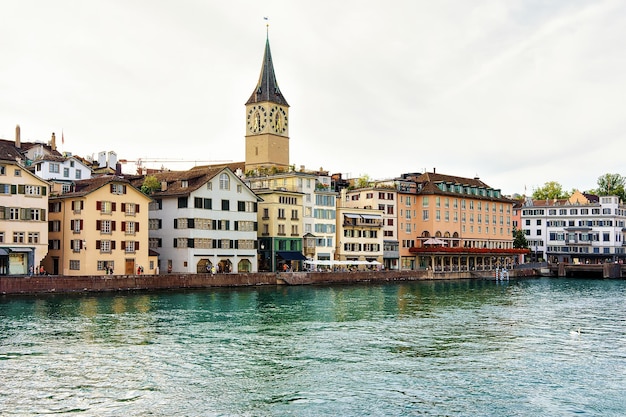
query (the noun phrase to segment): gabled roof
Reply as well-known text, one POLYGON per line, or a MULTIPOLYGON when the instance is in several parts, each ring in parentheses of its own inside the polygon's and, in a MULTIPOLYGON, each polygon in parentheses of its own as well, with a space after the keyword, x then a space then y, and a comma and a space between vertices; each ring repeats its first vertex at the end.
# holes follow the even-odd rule
POLYGON ((51 196, 50 199, 60 198, 58 199, 81 197, 89 194, 113 182, 127 184, 135 189, 139 194, 144 195, 146 199, 150 199, 150 197, 143 194, 140 190, 135 187, 126 179, 122 177, 111 175, 104 175, 88 179, 74 181, 74 190, 57 196, 51 196))
MULTIPOLYGON (((225 170, 229 171, 235 178, 239 178, 234 172, 233 168, 238 169, 243 168, 244 163, 232 163, 228 164, 201 166, 197 166, 187 171, 165 171, 152 174, 160 183, 166 183, 167 185, 164 190, 155 190, 152 196, 154 198, 162 197, 185 196, 198 189, 203 186, 213 178, 225 170), (186 184, 182 183, 186 180, 186 184)), ((131 182, 136 188, 140 188, 145 180, 145 176, 133 176, 131 182)), ((242 185, 247 186, 242 180, 242 185)))
POLYGON ((269 38, 267 38, 261 71, 258 82, 246 105, 261 102, 270 102, 286 106, 289 106, 282 94, 278 86, 273 65, 269 42, 269 38))

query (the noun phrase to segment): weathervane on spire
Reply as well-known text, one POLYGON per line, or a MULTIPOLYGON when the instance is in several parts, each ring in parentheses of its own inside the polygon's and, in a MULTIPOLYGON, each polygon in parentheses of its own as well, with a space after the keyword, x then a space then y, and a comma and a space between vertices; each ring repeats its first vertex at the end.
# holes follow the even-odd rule
POLYGON ((269 37, 269 18, 268 16, 264 16, 264 18, 263 18, 266 22, 266 37, 269 37))

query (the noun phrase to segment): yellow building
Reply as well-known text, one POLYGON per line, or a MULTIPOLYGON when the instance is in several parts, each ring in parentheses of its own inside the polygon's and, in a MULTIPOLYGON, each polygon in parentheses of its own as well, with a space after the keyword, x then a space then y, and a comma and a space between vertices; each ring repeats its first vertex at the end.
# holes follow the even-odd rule
POLYGON ((130 184, 127 180, 114 176, 106 175, 86 180, 76 181, 72 190, 65 194, 49 197, 49 252, 44 261, 45 268, 54 274, 75 275, 135 274, 139 272, 147 274, 156 274, 156 257, 149 257, 148 238, 148 207, 151 199, 130 184))
POLYGON ((47 191, 49 184, 33 174, 24 167, 15 161, 5 160, 17 151, 12 144, 1 143, 0 148, 0 153, 3 159, 0 163, 0 275, 16 275, 27 274, 35 271, 48 251, 48 226, 46 215, 48 200, 47 191), (8 148, 9 153, 5 152, 8 148))

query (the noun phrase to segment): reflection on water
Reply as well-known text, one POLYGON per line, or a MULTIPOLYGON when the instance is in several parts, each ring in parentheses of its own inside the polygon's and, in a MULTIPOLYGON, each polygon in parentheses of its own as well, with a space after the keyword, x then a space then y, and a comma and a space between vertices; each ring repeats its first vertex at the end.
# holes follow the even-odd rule
POLYGON ((131 294, 69 295, 0 298, 0 414, 149 415, 245 416, 480 415, 625 415, 626 411, 623 389, 626 378, 626 314, 623 308, 626 286, 624 281, 598 280, 537 279, 522 281, 432 281, 384 285, 273 287, 131 294))

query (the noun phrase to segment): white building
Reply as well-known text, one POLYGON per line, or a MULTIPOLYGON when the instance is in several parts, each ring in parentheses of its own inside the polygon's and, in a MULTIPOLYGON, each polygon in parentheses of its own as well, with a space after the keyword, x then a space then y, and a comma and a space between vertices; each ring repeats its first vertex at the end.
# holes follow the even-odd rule
POLYGON ((597 196, 575 192, 569 199, 553 200, 527 200, 524 204, 521 215, 521 226, 529 243, 532 260, 546 260, 550 262, 585 263, 622 262, 626 259, 626 207, 617 196, 597 196))
POLYGON ((150 206, 149 219, 149 232, 150 248, 159 253, 159 259, 161 272, 191 273, 206 273, 214 267, 222 272, 258 272, 257 251, 257 204, 259 199, 228 166, 204 166, 185 171, 173 171, 154 174, 161 184, 161 188, 152 194, 153 202, 150 206))

